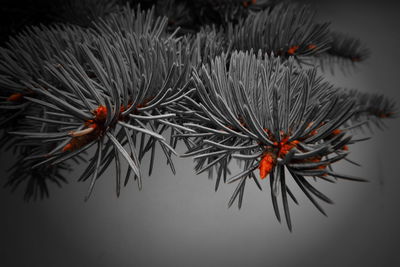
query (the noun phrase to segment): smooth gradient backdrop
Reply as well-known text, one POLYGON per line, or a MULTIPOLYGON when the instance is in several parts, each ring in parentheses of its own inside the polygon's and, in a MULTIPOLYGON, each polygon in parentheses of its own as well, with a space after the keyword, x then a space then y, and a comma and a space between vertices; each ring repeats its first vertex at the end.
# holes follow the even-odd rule
MULTIPOLYGON (((33 203, 22 202, 23 191, 11 194, 8 189, 0 189, 0 266, 80 267, 97 266, 229 266, 306 267, 321 266, 333 267, 364 266, 400 266, 400 174, 399 149, 400 123, 399 119, 387 121, 388 130, 384 131, 376 130, 370 141, 351 146, 351 158, 362 164, 361 168, 342 162, 336 165, 338 171, 360 176, 369 179, 370 183, 340 181, 336 184, 318 182, 315 186, 335 201, 334 205, 323 205, 329 217, 325 217, 317 211, 296 186, 292 186, 301 206, 290 205, 294 229, 293 234, 288 231, 286 225, 277 223, 271 205, 268 178, 262 181, 263 191, 259 191, 252 182, 247 186, 242 211, 234 207, 227 209, 227 202, 236 185, 223 185, 219 192, 214 192, 214 181, 210 181, 205 174, 194 176, 192 159, 176 159, 177 174, 173 176, 167 166, 164 156, 160 153, 152 177, 145 177, 142 192, 138 191, 136 184, 131 183, 123 190, 120 199, 115 196, 114 170, 109 171, 101 177, 89 202, 83 201, 89 184, 75 182, 84 167, 79 165, 70 176, 70 184, 60 189, 52 187, 50 200, 33 203)), ((393 1, 315 1, 313 3, 318 11, 318 19, 322 21, 332 21, 332 28, 361 38, 372 51, 371 58, 350 75, 344 75, 339 72, 333 76, 327 73, 327 79, 338 85, 368 92, 380 92, 394 99, 400 104, 399 90, 400 80, 399 64, 400 60, 400 5, 393 1)), ((8 155, 1 155, 0 166, 1 179, 5 174, 5 170, 10 164, 8 155)), ((147 161, 142 168, 147 171, 147 161)))

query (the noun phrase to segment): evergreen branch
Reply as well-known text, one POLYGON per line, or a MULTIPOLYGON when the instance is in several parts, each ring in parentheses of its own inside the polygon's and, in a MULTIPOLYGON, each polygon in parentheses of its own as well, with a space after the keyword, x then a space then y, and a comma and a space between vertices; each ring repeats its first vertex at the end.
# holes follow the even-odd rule
POLYGON ((134 9, 128 4, 127 4, 118 10, 104 17, 99 19, 93 23, 95 29, 103 36, 123 36, 125 37, 130 34, 143 35, 149 35, 154 38, 167 37, 167 23, 168 21, 164 14, 160 16, 156 16, 154 7, 148 10, 142 10, 140 4, 134 9))
MULTIPOLYGON (((285 177, 283 173, 286 168, 297 177, 304 176, 317 176, 323 178, 327 175, 357 180, 344 175, 340 175, 326 169, 330 165, 346 157, 347 146, 351 143, 352 137, 340 130, 354 113, 355 102, 353 98, 341 98, 338 91, 325 83, 315 74, 315 70, 302 70, 297 68, 292 60, 282 62, 281 59, 259 53, 256 57, 252 52, 233 52, 228 66, 225 57, 218 57, 212 61, 209 69, 203 67, 199 72, 194 70, 196 87, 204 106, 208 108, 203 110, 205 115, 213 121, 215 129, 210 136, 197 138, 197 148, 188 154, 196 154, 195 158, 198 162, 195 169, 199 173, 214 165, 221 160, 233 158, 232 151, 244 164, 244 170, 231 178, 229 183, 241 180, 228 205, 231 205, 238 195, 240 207, 244 191, 244 180, 251 177, 258 167, 261 180, 270 174, 273 205, 279 220, 280 216, 276 200, 281 188, 285 217, 290 230, 292 226, 289 211, 285 177), (322 160, 333 153, 340 153, 340 156, 322 160), (230 133, 225 138, 218 131, 230 133), (340 110, 337 105, 340 98, 340 110), (239 122, 241 127, 237 127, 239 122)), ((227 165, 217 165, 219 173, 226 171, 227 165)), ((208 129, 203 127, 192 127, 199 132, 208 129)), ((190 122, 187 126, 197 126, 190 122)), ((321 197, 317 191, 309 189, 321 197)))
MULTIPOLYGON (((61 165, 68 159, 77 157, 95 142, 97 146, 97 152, 80 179, 85 180, 92 176, 86 200, 90 195, 96 181, 114 159, 119 167, 119 152, 128 160, 138 182, 139 189, 142 185, 138 162, 149 149, 141 147, 136 160, 133 146, 130 154, 123 148, 126 144, 133 145, 132 139, 136 139, 138 133, 149 135, 149 144, 160 143, 174 173, 170 153, 176 153, 161 134, 168 127, 181 131, 193 131, 176 123, 167 108, 178 105, 180 100, 194 92, 189 86, 190 53, 173 38, 165 40, 147 35, 128 35, 124 37, 121 33, 116 41, 106 36, 93 36, 90 45, 86 43, 79 44, 79 52, 75 53, 71 50, 60 51, 52 58, 61 63, 56 66, 49 61, 42 62, 43 75, 34 79, 26 79, 23 83, 33 94, 22 99, 43 112, 38 114, 34 113, 26 118, 34 127, 22 126, 22 130, 10 131, 10 135, 23 137, 22 147, 39 138, 54 147, 46 153, 34 154, 35 162, 31 167, 38 170, 49 165, 61 165), (160 129, 152 124, 165 125, 160 129), (46 118, 40 119, 44 113, 49 114, 46 118), (60 118, 61 112, 69 115, 60 118), (128 127, 130 131, 122 130, 120 126, 124 128, 128 127), (151 130, 147 129, 146 125, 150 126, 151 130)), ((116 169, 117 186, 120 185, 120 170, 116 169)), ((17 109, 14 103, 6 103, 5 108, 17 109)), ((154 156, 154 144, 151 154, 154 156)), ((173 137, 170 142, 176 143, 173 137)), ((117 195, 121 191, 118 186, 117 195)))
POLYGON ((18 163, 12 167, 5 185, 14 189, 26 183, 25 200, 49 196, 48 184, 52 182, 60 186, 66 181, 63 171, 69 171, 72 162, 79 164, 86 162, 86 153, 95 149, 78 181, 89 181, 87 200, 93 192, 96 181, 115 162, 116 195, 120 196, 122 179, 125 186, 132 175, 141 190, 143 182, 140 162, 150 153, 149 176, 155 164, 156 145, 160 145, 173 174, 175 169, 172 157, 179 141, 183 141, 188 150, 182 157, 194 157, 196 175, 207 171, 209 178, 216 177, 215 190, 223 183, 238 183, 227 205, 235 203, 242 207, 246 183, 250 178, 261 191, 260 181, 269 176, 272 203, 277 220, 282 220, 278 202, 281 194, 284 216, 290 232, 293 226, 288 204, 291 198, 297 205, 297 200, 288 186, 287 169, 300 189, 321 212, 326 215, 316 198, 330 204, 331 200, 309 182, 310 178, 332 182, 337 180, 366 181, 358 177, 334 172, 331 165, 342 160, 358 165, 347 157, 349 146, 369 138, 353 138, 351 130, 375 124, 379 129, 384 126, 382 119, 397 117, 397 109, 394 101, 380 95, 338 89, 323 80, 315 67, 302 68, 307 65, 333 66, 338 63, 345 67, 366 59, 369 53, 359 40, 328 30, 328 23, 314 22, 314 13, 307 5, 280 3, 274 0, 164 1, 130 1, 134 8, 122 1, 68 0, 59 5, 66 15, 54 19, 80 25, 55 24, 50 26, 30 27, 10 40, 0 51, 0 148, 18 153, 18 163), (234 158, 242 170, 231 176, 230 165, 234 158), (122 175, 121 156, 129 164, 126 173, 122 175))
POLYGON ((323 70, 330 69, 333 73, 335 66, 340 66, 345 72, 345 70, 355 66, 357 63, 365 61, 369 56, 370 52, 369 51, 360 40, 338 32, 330 32, 330 36, 329 49, 315 58, 317 63, 321 66, 323 70))
POLYGON ((318 23, 314 22, 314 14, 307 6, 296 4, 282 4, 257 13, 251 14, 238 24, 234 26, 230 26, 228 32, 228 39, 233 41, 233 49, 248 51, 252 50, 257 51, 260 49, 269 55, 285 57, 294 56, 301 62, 303 57, 315 56, 329 49, 329 40, 328 23, 318 23))
POLYGON ((384 123, 386 119, 391 119, 396 118, 398 113, 398 109, 394 100, 387 97, 381 94, 364 93, 357 90, 343 90, 343 89, 339 91, 342 99, 346 99, 350 98, 355 101, 354 113, 351 117, 347 122, 347 128, 352 129, 358 129, 368 127, 372 132, 372 127, 373 125, 381 129, 385 127, 384 123))

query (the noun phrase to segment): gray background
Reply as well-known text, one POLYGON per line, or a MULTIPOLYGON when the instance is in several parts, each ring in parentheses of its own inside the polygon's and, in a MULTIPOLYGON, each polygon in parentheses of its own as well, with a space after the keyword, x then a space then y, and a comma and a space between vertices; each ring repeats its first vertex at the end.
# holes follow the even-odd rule
MULTIPOLYGON (((153 176, 144 178, 144 189, 140 193, 133 182, 127 186, 118 200, 115 196, 113 170, 104 175, 98 182, 91 200, 87 204, 83 201, 88 185, 74 182, 81 171, 81 166, 70 175, 71 183, 62 189, 52 188, 50 200, 34 203, 23 203, 21 190, 15 195, 4 189, 0 189, 0 266, 283 266, 400 266, 400 247, 398 243, 400 219, 398 206, 400 199, 400 166, 398 159, 400 125, 398 120, 390 120, 386 131, 375 131, 372 140, 351 146, 352 158, 364 165, 360 169, 345 162, 337 164, 337 170, 367 178, 371 183, 359 183, 344 181, 334 184, 320 182, 315 185, 335 201, 335 205, 323 205, 330 217, 325 217, 318 212, 296 187, 294 191, 300 202, 300 207, 290 205, 295 231, 290 234, 285 225, 281 225, 275 220, 270 199, 267 178, 262 183, 264 190, 260 193, 253 183, 247 187, 243 207, 240 211, 235 207, 227 209, 227 201, 236 185, 224 185, 218 193, 213 192, 214 182, 207 179, 206 175, 195 176, 192 169, 194 165, 191 159, 176 159, 177 175, 173 176, 166 166, 164 156, 158 157, 153 176)), ((339 85, 371 92, 382 92, 400 103, 398 88, 400 81, 399 67, 400 57, 400 22, 399 5, 389 1, 315 1, 320 20, 332 21, 332 28, 360 37, 372 51, 372 57, 351 75, 327 75, 327 79, 339 85)), ((5 175, 4 170, 9 164, 5 155, 1 155, 0 176, 5 175)))

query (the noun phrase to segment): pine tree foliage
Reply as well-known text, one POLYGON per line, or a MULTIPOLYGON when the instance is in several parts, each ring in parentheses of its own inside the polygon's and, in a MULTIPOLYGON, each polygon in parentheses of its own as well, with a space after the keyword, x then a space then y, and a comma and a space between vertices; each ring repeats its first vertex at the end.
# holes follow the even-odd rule
POLYGON ((359 62, 365 61, 369 57, 370 51, 364 46, 360 40, 338 32, 329 32, 330 37, 329 48, 325 53, 319 54, 316 58, 317 63, 319 63, 322 69, 329 69, 334 72, 335 67, 339 66, 345 71, 352 68, 359 62))
POLYGON ((233 49, 248 51, 252 49, 257 52, 260 48, 265 53, 283 57, 295 56, 298 60, 303 56, 307 56, 316 55, 328 49, 329 39, 328 23, 316 23, 314 20, 314 12, 307 6, 281 4, 250 15, 229 30, 229 39, 233 40, 233 49))
POLYGON ((0 86, 8 90, 23 90, 27 87, 22 82, 28 82, 33 79, 42 78, 46 79, 44 67, 44 62, 48 61, 51 62, 55 56, 60 55, 61 52, 67 50, 73 50, 73 53, 79 54, 79 49, 77 44, 81 43, 90 42, 91 35, 89 30, 73 25, 56 24, 48 27, 42 25, 28 28, 24 31, 15 37, 11 38, 6 47, 0 49, 0 72, 2 76, 0 86))
POLYGON ((156 16, 154 7, 148 10, 142 10, 139 4, 136 9, 132 9, 130 5, 125 5, 125 6, 107 16, 100 18, 98 22, 94 22, 95 28, 104 36, 113 36, 118 35, 127 36, 128 34, 145 35, 149 35, 155 38, 165 37, 167 28, 168 20, 166 16, 156 16))
POLYGON ((223 29, 218 30, 214 27, 210 27, 206 26, 208 27, 203 28, 195 35, 188 36, 184 43, 191 47, 192 51, 197 52, 197 53, 191 62, 192 62, 193 67, 201 67, 200 63, 204 62, 209 62, 217 56, 221 55, 231 50, 230 42, 225 39, 223 29))
POLYGON ((385 128, 384 119, 391 118, 396 118, 398 113, 395 101, 392 99, 390 99, 381 94, 371 94, 362 92, 355 90, 340 90, 341 98, 346 99, 351 98, 355 100, 354 114, 347 123, 350 128, 356 129, 368 127, 372 131, 374 125, 381 129, 385 128))
MULTIPOLYGON (((174 172, 171 153, 176 153, 161 134, 167 126, 178 129, 185 128, 168 119, 177 115, 168 111, 164 107, 168 105, 173 107, 176 100, 186 94, 189 88, 187 80, 188 70, 184 57, 184 53, 175 41, 164 42, 156 41, 149 36, 141 36, 129 35, 128 37, 115 40, 99 37, 90 47, 82 43, 81 49, 87 61, 82 64, 71 53, 65 52, 58 60, 63 63, 56 64, 45 64, 45 68, 53 76, 54 84, 41 79, 27 87, 40 97, 25 97, 30 101, 43 107, 50 118, 41 122, 45 125, 38 132, 18 131, 12 133, 28 140, 44 140, 55 143, 55 147, 43 155, 34 155, 44 160, 32 167, 37 167, 47 164, 57 164, 79 155, 93 145, 97 147, 96 153, 80 180, 91 179, 89 195, 97 178, 113 160, 120 166, 120 156, 129 163, 128 173, 125 178, 126 183, 132 171, 140 189, 142 187, 141 174, 139 166, 145 152, 151 150, 153 162, 155 145, 159 143, 164 151, 170 166, 174 172), (135 150, 135 140, 140 137, 140 148, 138 154, 135 150), (54 125, 60 125, 55 132, 54 125), (130 148, 125 150, 124 145, 130 148)), ((116 168, 117 195, 120 191, 121 179, 120 168, 116 168)), ((40 122, 40 118, 32 118, 40 122)))
MULTIPOLYGON (((209 168, 220 162, 218 173, 226 173, 227 164, 221 164, 221 161, 226 162, 232 157, 244 161, 243 171, 229 179, 228 183, 240 181, 230 201, 230 206, 238 195, 240 207, 247 178, 254 178, 253 172, 258 169, 262 179, 270 175, 273 202, 278 220, 280 217, 276 202, 278 194, 281 190, 286 219, 290 230, 291 224, 288 208, 285 169, 289 171, 301 189, 306 177, 318 177, 324 179, 331 177, 354 180, 363 180, 331 171, 326 167, 345 157, 352 137, 347 132, 342 130, 344 123, 350 119, 354 112, 355 103, 353 99, 343 100, 339 109, 337 93, 332 87, 322 82, 316 75, 316 70, 299 70, 293 64, 293 58, 282 63, 280 59, 259 53, 257 57, 251 53, 233 52, 228 68, 224 57, 218 57, 212 62, 209 71, 205 66, 200 73, 194 72, 195 81, 201 100, 200 107, 211 123, 209 127, 198 127, 194 124, 185 124, 200 130, 214 133, 204 137, 194 158, 203 158, 208 163, 202 169, 209 168)), ((323 212, 320 206, 313 200, 314 205, 323 212)))
POLYGON ((77 26, 57 24, 48 27, 44 26, 32 27, 27 29, 15 37, 11 38, 6 47, 0 49, 0 85, 2 89, 0 99, 0 124, 3 130, 0 134, 0 142, 3 148, 8 148, 12 147, 16 150, 19 146, 14 145, 19 142, 13 136, 7 133, 13 131, 19 128, 22 120, 26 114, 35 114, 39 109, 32 107, 31 101, 26 101, 25 96, 30 97, 36 94, 25 84, 39 79, 48 80, 52 79, 45 67, 45 62, 51 62, 56 65, 55 56, 60 56, 62 51, 69 51, 77 56, 81 62, 83 60, 80 56, 80 50, 77 43, 88 43, 92 42, 93 36, 89 30, 77 26))
POLYGON ((72 15, 69 23, 30 27, 10 40, 0 51, 0 144, 2 151, 12 149, 20 163, 11 168, 5 184, 13 190, 25 184, 25 200, 47 197, 52 183, 60 186, 68 181, 68 170, 75 164, 86 165, 78 180, 88 183, 87 200, 92 193, 96 182, 106 170, 114 166, 116 195, 132 178, 142 189, 144 176, 141 162, 147 154, 150 159, 148 174, 152 174, 157 146, 161 149, 171 171, 175 173, 173 157, 178 142, 183 142, 188 150, 179 156, 194 158, 196 175, 207 172, 209 177, 215 179, 215 191, 224 183, 238 184, 228 204, 242 206, 246 183, 251 180, 261 189, 265 181, 269 182, 272 203, 277 219, 281 220, 280 200, 288 227, 292 229, 289 201, 297 202, 288 180, 292 180, 319 210, 325 214, 318 201, 333 202, 314 187, 312 179, 328 181, 344 180, 365 181, 359 178, 333 170, 334 162, 347 159, 351 145, 365 139, 353 137, 355 128, 374 125, 382 129, 383 119, 396 117, 396 104, 385 96, 338 88, 324 80, 318 73, 318 67, 355 65, 367 58, 368 52, 358 40, 330 30, 328 22, 316 22, 310 6, 274 1, 239 1, 231 0, 209 1, 130 1, 121 5, 122 1, 100 1, 95 4, 88 0, 81 4, 70 0, 67 5, 94 7, 72 15), (240 166, 239 174, 230 171, 234 163, 240 166))

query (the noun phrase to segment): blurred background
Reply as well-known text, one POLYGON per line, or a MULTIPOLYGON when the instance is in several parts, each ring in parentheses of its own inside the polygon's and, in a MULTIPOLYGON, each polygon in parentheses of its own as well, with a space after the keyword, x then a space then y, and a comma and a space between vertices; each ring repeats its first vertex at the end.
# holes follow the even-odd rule
MULTIPOLYGON (((389 266, 400 266, 400 254, 398 242, 400 235, 400 176, 399 151, 400 121, 395 119, 386 121, 388 129, 384 131, 375 130, 373 134, 366 132, 373 139, 351 146, 351 158, 360 163, 363 167, 357 167, 345 162, 336 163, 336 170, 368 179, 370 183, 359 183, 342 180, 335 184, 319 182, 315 186, 334 201, 334 205, 323 205, 329 217, 321 215, 296 186, 292 187, 301 206, 290 205, 294 228, 291 234, 285 224, 280 225, 275 218, 270 198, 268 179, 262 181, 263 191, 259 191, 253 183, 246 188, 243 207, 240 211, 234 206, 227 208, 227 202, 236 185, 223 185, 218 192, 214 192, 214 181, 210 181, 205 174, 194 176, 192 159, 176 159, 177 175, 173 175, 167 167, 165 157, 160 153, 151 177, 145 177, 142 192, 138 191, 135 184, 131 183, 123 190, 120 198, 115 197, 114 171, 110 170, 101 177, 90 200, 83 202, 89 184, 75 183, 84 166, 78 166, 70 175, 70 183, 61 189, 52 186, 50 200, 24 203, 22 189, 13 194, 7 189, 0 189, 0 266, 221 266, 269 266, 274 267, 297 266, 389 266)), ((338 72, 334 75, 326 74, 326 79, 337 85, 373 93, 379 92, 393 98, 400 104, 399 84, 400 38, 400 4, 393 1, 359 1, 355 0, 325 1, 307 1, 317 9, 318 20, 332 22, 332 29, 340 31, 361 39, 371 51, 371 57, 350 75, 338 72)), ((0 179, 6 174, 6 169, 10 166, 12 155, 0 155, 0 179)), ((182 145, 178 152, 184 152, 182 145)), ((147 170, 146 160, 143 169, 147 170)))

